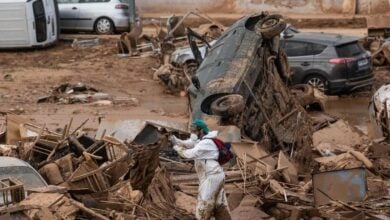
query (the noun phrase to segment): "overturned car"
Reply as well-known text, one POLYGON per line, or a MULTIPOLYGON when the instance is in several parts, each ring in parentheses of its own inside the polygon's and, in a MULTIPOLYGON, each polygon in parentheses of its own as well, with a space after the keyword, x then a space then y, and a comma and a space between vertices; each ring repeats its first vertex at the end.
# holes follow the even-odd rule
POLYGON ((206 56, 203 61, 195 44, 190 42, 191 47, 197 60, 202 61, 200 66, 192 80, 192 84, 189 88, 189 93, 193 118, 204 118, 210 115, 219 116, 221 124, 234 124, 240 127, 245 135, 254 140, 267 142, 271 148, 282 148, 290 146, 298 148, 302 146, 311 146, 311 134, 310 121, 305 111, 290 94, 285 82, 289 79, 288 63, 286 55, 279 45, 280 33, 285 29, 286 23, 280 15, 268 15, 263 13, 259 15, 246 17, 238 21, 227 30, 223 34, 207 52, 206 56))

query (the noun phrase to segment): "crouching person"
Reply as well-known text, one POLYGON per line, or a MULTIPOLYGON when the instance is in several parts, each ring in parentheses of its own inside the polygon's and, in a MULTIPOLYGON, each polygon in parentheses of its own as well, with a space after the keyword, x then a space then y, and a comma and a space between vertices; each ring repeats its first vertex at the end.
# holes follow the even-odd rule
POLYGON ((231 219, 224 188, 225 176, 223 169, 218 161, 220 152, 218 147, 214 139, 217 137, 218 131, 209 131, 208 127, 204 121, 200 120, 195 120, 192 124, 190 132, 196 134, 199 138, 194 147, 189 149, 180 145, 175 145, 174 148, 180 156, 190 159, 194 159, 195 167, 199 180, 198 200, 196 210, 196 219, 209 220, 213 216, 217 220, 227 220, 231 219))

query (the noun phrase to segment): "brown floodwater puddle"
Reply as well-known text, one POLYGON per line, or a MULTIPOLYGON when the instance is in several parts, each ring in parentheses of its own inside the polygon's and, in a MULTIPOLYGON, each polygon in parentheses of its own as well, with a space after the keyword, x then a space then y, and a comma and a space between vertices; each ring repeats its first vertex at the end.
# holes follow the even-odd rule
POLYGON ((369 116, 368 107, 370 99, 369 97, 340 97, 334 100, 332 99, 328 100, 324 103, 325 107, 325 111, 330 114, 338 117, 347 121, 351 125, 356 126, 360 130, 367 134, 368 131, 367 126, 369 122, 369 116))

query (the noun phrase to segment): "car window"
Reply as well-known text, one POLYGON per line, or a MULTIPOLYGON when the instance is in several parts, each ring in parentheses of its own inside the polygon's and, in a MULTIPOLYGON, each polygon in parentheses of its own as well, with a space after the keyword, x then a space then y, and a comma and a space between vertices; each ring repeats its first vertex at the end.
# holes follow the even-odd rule
POLYGON ((312 44, 312 55, 316 55, 320 54, 324 51, 327 46, 319 44, 312 44))
POLYGON ((118 0, 122 3, 126 3, 129 4, 129 0, 118 0))
POLYGON ((17 179, 23 183, 24 185, 24 189, 30 189, 35 188, 42 187, 46 185, 38 175, 32 168, 25 166, 17 166, 15 167, 1 167, 0 170, 0 179, 8 178, 12 177, 17 179))
POLYGON ((304 56, 313 55, 312 52, 312 45, 309 43, 302 42, 286 41, 284 45, 285 53, 286 51, 287 56, 292 57, 300 56, 304 56))
POLYGON ((80 3, 99 3, 110 2, 110 0, 79 0, 80 3))
POLYGON ((77 3, 80 1, 78 0, 58 0, 56 1, 60 4, 66 4, 77 3))
POLYGON ((365 52, 364 51, 362 47, 356 42, 354 42, 352 43, 346 44, 339 46, 336 47, 337 52, 340 58, 341 57, 353 57, 361 54, 365 52))

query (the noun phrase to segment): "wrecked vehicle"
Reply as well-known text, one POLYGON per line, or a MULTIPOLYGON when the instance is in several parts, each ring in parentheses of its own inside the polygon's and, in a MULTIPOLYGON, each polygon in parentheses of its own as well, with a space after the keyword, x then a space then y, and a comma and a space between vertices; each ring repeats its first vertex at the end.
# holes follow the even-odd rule
MULTIPOLYGON (((286 25, 282 17, 278 15, 270 15, 263 14, 243 18, 227 29, 208 52, 192 81, 192 85, 188 89, 192 111, 192 118, 206 118, 210 115, 219 117, 222 124, 234 124, 239 126, 245 135, 254 140, 270 140, 272 147, 298 144, 297 148, 310 145, 311 140, 309 120, 304 110, 299 106, 294 98, 290 95, 284 82, 288 77, 288 65, 287 58, 284 52, 279 46, 280 33, 285 29, 286 25)), ((201 60, 200 54, 196 47, 192 47, 195 55, 201 60)))
MULTIPOLYGON (((190 47, 187 47, 183 48, 179 48, 172 53, 171 57, 171 61, 172 65, 183 68, 184 73, 190 76, 192 76, 196 71, 199 66, 198 62, 196 61, 194 56, 190 47)), ((208 45, 204 45, 198 48, 203 58, 205 57, 208 50, 208 45)), ((212 47, 215 44, 216 40, 213 41, 208 44, 212 47)))
MULTIPOLYGON (((196 71, 199 66, 199 64, 196 60, 192 51, 190 47, 186 47, 182 48, 179 48, 175 50, 176 51, 172 53, 171 60, 172 65, 179 67, 182 67, 184 72, 189 75, 193 75, 196 71)), ((286 38, 290 37, 294 34, 300 33, 299 32, 295 27, 288 23, 286 27, 280 35, 282 38, 286 38)), ((199 50, 203 59, 206 55, 209 48, 210 49, 207 44, 201 46, 200 45, 199 50)), ((214 45, 217 40, 213 40, 209 42, 210 48, 214 45)))
POLYGON ((58 41, 60 33, 59 30, 59 15, 57 1, 53 0, 34 0, 30 1, 18 0, 8 0, 4 1, 0 1, 0 9, 1 7, 0 16, 0 49, 27 48, 47 47, 54 44, 58 41))

